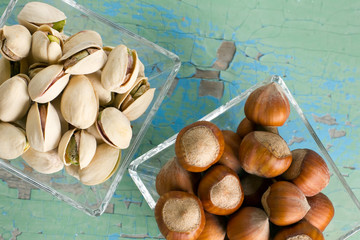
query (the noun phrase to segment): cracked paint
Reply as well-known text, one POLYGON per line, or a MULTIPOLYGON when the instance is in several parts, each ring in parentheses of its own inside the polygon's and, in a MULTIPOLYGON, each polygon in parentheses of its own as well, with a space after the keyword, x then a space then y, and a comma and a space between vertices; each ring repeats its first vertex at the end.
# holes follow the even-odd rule
POLYGON ((323 116, 320 117, 315 115, 316 114, 312 114, 313 118, 315 121, 316 122, 317 122, 329 125, 337 125, 336 119, 329 114, 327 114, 323 116))
POLYGON ((218 48, 216 58, 217 56, 217 59, 212 66, 214 69, 221 70, 226 70, 229 66, 230 62, 232 61, 236 51, 236 47, 234 42, 230 41, 223 41, 220 47, 218 48))
POLYGON ((290 146, 295 143, 300 143, 306 140, 302 137, 299 137, 293 136, 288 143, 289 147, 290 146))
POLYGON ((337 130, 334 128, 330 129, 328 131, 331 138, 340 138, 346 136, 346 131, 342 130, 337 130))
POLYGON ((223 95, 224 89, 224 83, 221 81, 217 81, 201 80, 199 88, 199 96, 212 96, 218 99, 221 99, 223 95))

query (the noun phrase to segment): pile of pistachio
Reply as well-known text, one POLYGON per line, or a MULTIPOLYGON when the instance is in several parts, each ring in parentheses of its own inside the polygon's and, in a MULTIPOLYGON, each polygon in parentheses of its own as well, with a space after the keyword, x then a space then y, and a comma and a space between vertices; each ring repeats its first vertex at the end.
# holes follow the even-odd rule
POLYGON ((50 174, 61 170, 65 167, 66 172, 80 180, 85 185, 95 185, 104 182, 116 171, 121 159, 121 150, 129 147, 132 136, 131 122, 143 114, 151 103, 156 89, 151 88, 144 73, 144 66, 139 59, 136 51, 128 49, 125 45, 112 46, 104 46, 100 34, 92 30, 84 30, 68 37, 62 32, 66 22, 66 16, 62 11, 48 4, 37 2, 30 2, 24 6, 18 15, 19 25, 5 26, 0 30, 0 52, 2 56, 0 63, 0 158, 10 160, 21 156, 29 166, 41 173, 50 174))

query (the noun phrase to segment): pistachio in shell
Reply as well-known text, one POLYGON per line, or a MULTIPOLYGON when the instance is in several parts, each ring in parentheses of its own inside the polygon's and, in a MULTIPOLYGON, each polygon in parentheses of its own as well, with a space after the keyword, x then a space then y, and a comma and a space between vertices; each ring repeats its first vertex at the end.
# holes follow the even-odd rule
POLYGON ((29 150, 22 154, 22 157, 27 164, 31 167, 38 172, 45 174, 51 174, 59 171, 63 169, 64 165, 62 161, 60 159, 58 155, 56 150, 51 150, 47 152, 39 152, 33 149, 34 148, 29 148, 29 150))
POLYGON ((24 58, 28 56, 31 46, 31 35, 29 31, 25 27, 21 25, 14 25, 10 26, 4 26, 0 31, 0 51, 1 55, 11 61, 19 61, 24 58))
POLYGON ((139 63, 137 53, 135 50, 130 50, 124 45, 118 45, 109 53, 108 59, 102 71, 101 80, 102 84, 104 88, 121 94, 126 92, 132 87, 136 80, 138 75, 139 69, 139 63))
POLYGON ((46 63, 42 63, 38 62, 39 63, 34 63, 29 66, 28 71, 28 75, 30 79, 31 79, 38 73, 42 70, 49 66, 50 65, 46 63))
POLYGON ((65 164, 65 171, 71 176, 72 176, 78 180, 80 180, 79 174, 79 170, 80 170, 79 166, 72 165, 66 166, 65 164))
POLYGON ((64 61, 64 66, 65 72, 75 75, 88 74, 95 72, 101 69, 105 64, 107 60, 107 56, 103 49, 96 43, 92 42, 82 42, 65 52, 64 52, 63 56, 58 61, 64 61))
POLYGON ((133 87, 123 94, 118 94, 115 99, 115 106, 126 115, 129 120, 131 121, 135 120, 143 114, 146 110, 150 104, 154 96, 155 88, 150 88, 150 85, 146 77, 138 78, 133 87))
POLYGON ((47 25, 42 25, 32 36, 32 45, 31 50, 34 61, 52 64, 56 63, 60 59, 62 55, 62 49, 63 41, 61 36, 59 32, 47 25))
POLYGON ((41 152, 46 152, 51 150, 57 148, 61 135, 61 126, 58 114, 57 114, 56 110, 50 102, 43 104, 39 104, 35 102, 30 108, 27 116, 26 127, 26 132, 30 146, 35 150, 41 152))
POLYGON ((19 61, 13 62, 15 61, 10 61, 7 59, 3 57, 1 58, 0 59, 0 85, 8 79, 20 73, 27 74, 28 68, 28 66, 26 58, 23 59, 19 61))
POLYGON ((66 23, 66 17, 64 13, 58 9, 48 4, 40 2, 30 2, 25 4, 23 8, 19 13, 17 17, 20 24, 26 26, 32 34, 42 25, 48 25, 61 33, 66 23))
POLYGON ((84 30, 74 34, 67 38, 64 44, 63 51, 65 53, 66 53, 73 48, 79 44, 83 43, 84 42, 92 42, 101 47, 103 46, 102 38, 101 38, 100 34, 95 31, 91 30, 84 30))
POLYGON ((57 97, 63 90, 68 83, 69 82, 70 74, 66 74, 63 69, 63 65, 55 64, 47 67, 43 69, 34 76, 31 80, 28 87, 28 91, 30 96, 33 101, 40 103, 45 103, 51 101, 57 97))
POLYGON ((87 131, 88 132, 95 137, 97 144, 101 144, 105 142, 104 141, 97 129, 96 124, 96 122, 88 128, 86 129, 87 131))
POLYGON ((0 158, 9 160, 14 159, 19 157, 25 152, 28 150, 29 146, 26 136, 25 131, 9 123, 1 122, 0 125, 0 158))
POLYGON ((58 152, 60 158, 66 166, 72 165, 77 166, 81 169, 89 165, 92 159, 95 154, 97 144, 95 137, 90 134, 85 130, 77 129, 73 129, 66 132, 62 137, 59 143, 58 152))
POLYGON ((76 75, 71 78, 68 84, 62 94, 60 108, 62 115, 66 121, 77 128, 85 129, 91 126, 96 120, 99 108, 98 99, 96 95, 93 87, 90 81, 86 76, 82 75, 76 75))
POLYGON ((103 144, 98 145, 97 149, 94 157, 88 166, 84 168, 79 170, 79 177, 81 182, 86 185, 96 185, 101 183, 107 180, 113 175, 120 164, 121 156, 121 150, 114 148, 104 142, 103 144))
POLYGON ((114 98, 114 93, 104 88, 101 83, 101 70, 99 70, 95 72, 87 75, 86 76, 91 82, 98 97, 100 106, 104 106, 109 105, 113 102, 114 98))
POLYGON ((19 74, 7 80, 2 84, 0 86, 0 120, 6 122, 12 122, 20 119, 24 117, 30 106, 30 98, 28 92, 28 84, 29 78, 23 74, 19 74))
POLYGON ((99 133, 102 137, 104 141, 113 147, 121 149, 127 149, 130 143, 132 136, 132 130, 130 122, 126 116, 119 110, 113 107, 107 107, 99 113, 98 118, 96 124, 97 129, 99 133))

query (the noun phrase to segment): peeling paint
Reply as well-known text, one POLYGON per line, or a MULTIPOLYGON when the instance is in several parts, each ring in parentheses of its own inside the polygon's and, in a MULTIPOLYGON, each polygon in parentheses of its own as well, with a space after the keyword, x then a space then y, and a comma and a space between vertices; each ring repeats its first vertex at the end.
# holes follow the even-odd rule
POLYGON ((304 141, 306 140, 302 137, 299 137, 293 136, 292 139, 291 138, 288 144, 290 146, 295 143, 299 143, 304 141))
POLYGON ((110 214, 114 214, 114 204, 110 203, 107 205, 107 207, 104 212, 110 214))
POLYGON ((351 170, 355 170, 356 168, 352 166, 343 166, 343 168, 350 169, 351 170))
POLYGON ((315 115, 316 114, 312 114, 313 118, 315 121, 316 122, 323 123, 329 125, 338 125, 338 122, 337 124, 336 119, 329 114, 327 114, 323 116, 320 117, 315 115))
POLYGON ((140 208, 142 204, 142 202, 129 201, 125 200, 124 203, 127 209, 129 209, 130 205, 133 204, 138 205, 140 208))
POLYGON ((18 228, 15 228, 12 232, 12 236, 11 240, 17 240, 17 236, 18 236, 22 234, 22 232, 20 232, 18 228))
POLYGON ((331 144, 327 144, 326 146, 326 150, 328 150, 334 146, 331 144))
POLYGON ((207 70, 203 70, 196 68, 196 72, 193 77, 193 78, 210 79, 219 79, 220 71, 207 70))
POLYGON ((212 96, 218 99, 221 99, 223 95, 224 89, 224 83, 221 81, 215 81, 201 80, 199 88, 199 96, 212 96))
POLYGON ((226 70, 229 66, 230 62, 232 61, 236 51, 236 47, 234 42, 230 41, 224 41, 220 46, 217 51, 217 59, 214 63, 212 67, 215 69, 220 70, 226 70))
POLYGON ((343 130, 337 130, 334 128, 328 130, 329 132, 330 137, 333 138, 338 138, 346 136, 346 132, 343 130))
POLYGON ((123 238, 127 238, 140 239, 149 238, 150 236, 146 234, 135 234, 131 235, 127 234, 121 234, 122 239, 123 238))

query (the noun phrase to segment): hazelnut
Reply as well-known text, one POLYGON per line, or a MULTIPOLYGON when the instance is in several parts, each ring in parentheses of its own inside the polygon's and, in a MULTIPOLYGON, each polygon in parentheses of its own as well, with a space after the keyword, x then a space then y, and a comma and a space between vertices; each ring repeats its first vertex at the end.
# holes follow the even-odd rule
POLYGON ((208 239, 215 240, 224 240, 226 233, 226 225, 225 218, 221 216, 214 215, 205 211, 205 220, 206 218, 205 224, 205 228, 197 239, 198 240, 210 240, 208 239))
POLYGON ((239 178, 235 172, 229 168, 223 165, 216 165, 207 171, 200 181, 198 188, 198 196, 200 199, 205 210, 210 213, 218 215, 228 215, 236 211, 241 205, 244 197, 242 187, 239 178))
POLYGON ((274 240, 325 240, 325 239, 321 231, 315 227, 305 220, 301 220, 300 222, 288 227, 282 229, 275 235, 274 240))
POLYGON ((199 173, 195 173, 187 171, 180 165, 175 157, 168 161, 160 170, 156 177, 156 188, 158 195, 162 195, 167 192, 172 191, 185 191, 191 193, 196 193, 197 185, 201 177, 199 173))
POLYGON ((305 216, 304 218, 310 223, 321 231, 323 232, 334 216, 334 207, 332 203, 328 197, 324 194, 323 193, 319 193, 316 195, 311 197, 307 197, 308 202, 311 208, 305 216))
POLYGON ((155 207, 155 218, 158 225, 159 229, 163 236, 167 239, 176 239, 193 240, 197 239, 203 230, 205 225, 205 215, 200 200, 193 194, 185 192, 179 191, 172 191, 164 194, 159 198, 155 207))
POLYGON ((269 220, 267 215, 262 209, 253 207, 244 207, 232 215, 228 223, 227 228, 227 234, 230 240, 239 240, 237 239, 246 240, 268 240, 270 235, 269 220))
POLYGON ((289 225, 295 223, 303 218, 309 210, 310 208, 306 198, 302 192, 297 186, 290 182, 283 181, 279 181, 272 184, 265 192, 262 197, 262 204, 265 211, 268 215, 271 222, 279 226, 284 226, 289 225))
POLYGON ((200 172, 204 171, 217 162, 220 158, 224 151, 225 143, 223 135, 220 129, 214 124, 210 122, 204 121, 198 121, 183 128, 179 133, 176 139, 175 144, 175 152, 179 162, 182 166, 185 169, 192 172, 200 172))
POLYGON ((240 123, 237 128, 237 129, 236 133, 242 138, 243 138, 249 133, 253 131, 266 131, 271 132, 277 134, 279 134, 278 130, 276 126, 264 126, 256 124, 252 122, 248 119, 245 117, 240 123))
POLYGON ((260 87, 254 90, 249 96, 245 103, 244 110, 246 117, 251 121, 257 124, 264 126, 282 126, 286 121, 289 116, 290 112, 290 107, 289 102, 285 94, 280 86, 277 83, 273 82, 266 85, 260 87))
POLYGON ((221 157, 218 162, 219 163, 224 165, 230 168, 236 172, 238 173, 242 170, 241 169, 239 158, 239 149, 241 141, 241 139, 238 134, 232 131, 228 130, 222 130, 222 132, 224 137, 225 145, 224 151, 221 157))
POLYGON ((269 179, 250 174, 244 174, 244 175, 240 177, 241 184, 243 188, 244 194, 244 200, 242 205, 244 206, 248 206, 261 207, 261 200, 262 196, 264 193, 272 183, 273 182, 269 179))
POLYGON ((330 173, 326 163, 322 157, 314 151, 309 149, 296 149, 292 151, 292 163, 289 168, 282 175, 283 178, 291 181, 301 189, 306 196, 314 196, 327 186, 330 180, 330 173))
POLYGON ((275 177, 281 174, 286 171, 289 167, 291 163, 292 158, 291 153, 287 144, 279 135, 273 133, 262 131, 255 131, 251 132, 245 136, 240 145, 239 152, 239 156, 241 167, 247 172, 262 177, 270 178, 275 177))

